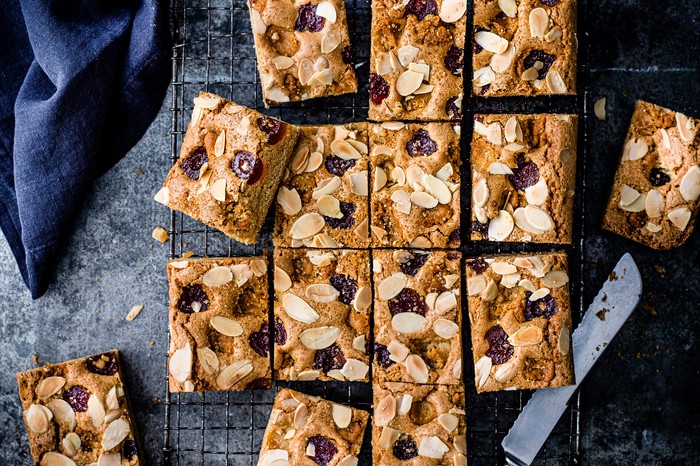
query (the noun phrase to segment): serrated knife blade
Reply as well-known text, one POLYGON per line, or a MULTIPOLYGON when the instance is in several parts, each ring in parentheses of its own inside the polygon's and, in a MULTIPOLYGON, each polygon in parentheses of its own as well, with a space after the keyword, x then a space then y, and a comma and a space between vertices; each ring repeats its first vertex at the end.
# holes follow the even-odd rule
POLYGON ((642 292, 642 283, 640 273, 631 255, 627 252, 619 261, 583 317, 581 322, 572 335, 572 347, 576 385, 551 389, 537 389, 502 442, 508 464, 517 466, 530 465, 565 410, 570 398, 613 338, 637 306, 642 292))

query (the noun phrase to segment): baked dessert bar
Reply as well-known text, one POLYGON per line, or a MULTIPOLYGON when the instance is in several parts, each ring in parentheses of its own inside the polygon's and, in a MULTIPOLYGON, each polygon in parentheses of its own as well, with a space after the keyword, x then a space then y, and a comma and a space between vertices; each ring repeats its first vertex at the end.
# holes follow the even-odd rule
POLYGON ((435 121, 446 120, 460 120, 463 90, 464 45, 466 33, 466 0, 372 0, 372 19, 369 93, 370 97, 369 118, 376 121, 411 120, 435 121))
POLYGON ((270 333, 268 321, 268 286, 267 261, 265 257, 247 257, 243 258, 180 259, 169 261, 168 270, 170 304, 169 317, 170 325, 169 388, 171 392, 238 390, 271 387, 270 350, 270 333))
POLYGON ((169 172, 163 188, 156 195, 155 200, 223 232, 230 237, 244 243, 254 243, 271 204, 298 136, 297 128, 212 94, 202 92, 194 101, 195 105, 190 123, 183 141, 180 158, 169 172))
POLYGON ((638 101, 628 132, 621 161, 616 174, 611 196, 603 220, 603 228, 653 248, 664 250, 680 246, 692 233, 698 209, 698 200, 700 194, 700 125, 697 120, 644 101, 638 101))
POLYGON ((464 389, 462 385, 420 385, 396 382, 382 382, 373 384, 374 410, 372 436, 373 466, 398 466, 407 464, 424 466, 437 465, 466 466, 466 418, 464 389))
POLYGON ((361 248, 369 246, 369 232, 368 219, 369 203, 368 190, 369 180, 368 125, 364 123, 352 123, 347 125, 309 126, 301 127, 301 134, 277 195, 274 242, 276 247, 315 247, 336 248, 341 247, 361 248))
POLYGON ((577 49, 576 24, 576 0, 501 0, 497 2, 489 0, 474 0, 473 59, 473 96, 508 96, 521 95, 526 96, 552 94, 576 94, 577 49))
POLYGON ((24 420, 28 433, 31 452, 35 465, 68 465, 87 466, 93 464, 118 464, 122 466, 133 466, 144 464, 139 458, 132 413, 127 399, 117 349, 105 353, 38 368, 16 374, 24 420))
POLYGON ((472 332, 472 345, 475 364, 475 381, 477 392, 483 392, 510 389, 530 389, 556 387, 574 384, 573 361, 571 351, 571 311, 568 281, 567 257, 565 253, 548 253, 534 256, 501 255, 489 258, 480 257, 466 260, 466 267, 469 315, 472 332))
POLYGON ((460 276, 460 253, 454 251, 384 250, 373 250, 374 294, 374 381, 398 381, 425 384, 460 384, 462 371, 460 276))
POLYGON ((570 244, 572 239, 574 194, 576 171, 577 117, 573 115, 479 115, 475 116, 471 150, 472 188, 471 239, 476 240, 570 244))
POLYGON ((263 437, 258 466, 316 466, 321 465, 344 466, 356 466, 369 416, 368 412, 324 400, 318 397, 307 395, 288 389, 281 389, 277 393, 270 416, 269 422, 263 437))
POLYGON ((266 106, 287 102, 348 93, 357 91, 357 81, 354 70, 354 62, 347 24, 344 0, 301 1, 283 0, 249 0, 248 3, 263 95, 266 106))
POLYGON ((367 381, 369 369, 368 343, 371 296, 369 250, 339 250, 279 249, 275 252, 274 349, 275 378, 279 380, 314 380, 367 381))
POLYGON ((459 126, 448 123, 406 124, 399 122, 386 122, 372 127, 370 138, 371 196, 371 234, 373 247, 414 247, 419 248, 442 247, 457 248, 460 243, 460 143, 459 126))

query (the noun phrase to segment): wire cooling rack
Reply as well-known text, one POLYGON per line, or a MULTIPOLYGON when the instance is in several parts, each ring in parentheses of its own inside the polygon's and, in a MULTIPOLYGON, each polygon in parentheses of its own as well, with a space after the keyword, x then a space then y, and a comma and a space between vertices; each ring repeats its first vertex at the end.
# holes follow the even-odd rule
MULTIPOLYGON (((583 177, 588 151, 587 133, 589 113, 586 107, 588 83, 588 41, 585 24, 587 1, 579 0, 579 62, 578 95, 535 99, 519 98, 488 99, 464 97, 462 131, 462 256, 528 251, 533 252, 565 248, 569 254, 573 318, 576 325, 583 314, 582 295, 583 240, 585 236, 584 207, 585 185, 583 177), (519 245, 469 241, 466 226, 470 224, 469 142, 475 113, 532 113, 537 112, 579 114, 578 174, 573 244, 566 248, 529 244, 519 245)), ((176 161, 192 108, 192 100, 203 89, 295 124, 327 124, 366 120, 368 112, 368 86, 371 12, 369 0, 345 0, 357 67, 359 93, 264 109, 257 72, 253 40, 245 0, 173 0, 172 9, 174 44, 172 51, 171 164, 176 161)), ((263 390, 170 394, 166 388, 163 439, 163 463, 170 465, 255 465, 274 397, 275 390, 263 390)), ((503 465, 505 461, 500 442, 532 394, 526 390, 477 395, 474 388, 468 319, 463 319, 468 441, 469 465, 503 465)), ((260 240, 256 245, 246 246, 228 239, 225 235, 179 213, 173 211, 170 228, 170 258, 192 253, 196 256, 230 256, 259 254, 271 248, 272 215, 267 218, 260 240)), ((559 465, 580 464, 580 397, 576 395, 536 460, 536 464, 559 465)), ((372 402, 371 384, 327 382, 296 382, 291 387, 338 402, 369 410, 372 402)), ((371 465, 371 431, 368 427, 359 464, 371 465)), ((465 91, 469 95, 471 62, 470 48, 467 44, 465 59, 465 91)), ((468 6, 468 31, 472 30, 472 0, 468 6)))

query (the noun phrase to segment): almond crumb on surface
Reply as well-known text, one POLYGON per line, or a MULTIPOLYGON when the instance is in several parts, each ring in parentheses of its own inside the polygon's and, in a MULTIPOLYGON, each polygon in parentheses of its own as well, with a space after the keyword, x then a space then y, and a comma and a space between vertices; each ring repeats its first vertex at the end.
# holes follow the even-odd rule
POLYGON ((143 175, 144 173, 141 169, 137 169, 137 174, 139 175, 143 175))
POLYGON ((139 315, 142 310, 144 306, 142 304, 138 304, 133 306, 126 317, 127 322, 128 321, 132 321, 139 315))
POLYGON ((164 243, 170 239, 169 235, 167 231, 162 227, 160 226, 156 226, 158 227, 155 227, 152 233, 153 238, 161 243, 164 243))
POLYGON ((182 254, 182 256, 183 259, 186 259, 192 256, 193 256, 194 252, 192 251, 188 251, 182 254))
POLYGON ((594 105, 594 113, 597 119, 603 121, 607 120, 606 119, 606 99, 607 98, 603 97, 597 100, 594 105))
POLYGON ((34 365, 38 366, 39 364, 38 356, 35 354, 33 354, 32 357, 34 365))

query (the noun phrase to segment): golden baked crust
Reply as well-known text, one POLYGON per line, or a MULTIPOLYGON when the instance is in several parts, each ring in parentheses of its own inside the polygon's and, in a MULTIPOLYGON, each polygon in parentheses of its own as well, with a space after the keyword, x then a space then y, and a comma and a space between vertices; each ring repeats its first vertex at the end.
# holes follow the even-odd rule
POLYGON ((405 124, 398 122, 387 122, 373 127, 370 134, 371 202, 371 231, 373 247, 415 247, 419 248, 442 247, 455 248, 459 246, 460 205, 460 167, 461 163, 459 127, 448 123, 405 124), (409 152, 409 147, 413 148, 414 157, 409 152))
POLYGON ((577 49, 576 26, 577 12, 576 0, 563 0, 545 3, 539 0, 504 1, 474 0, 473 73, 472 95, 501 96, 559 94, 576 94, 577 49), (501 9, 502 4, 508 12, 501 9))
POLYGON ((434 121, 460 119, 450 108, 449 101, 461 112, 461 102, 463 91, 464 46, 466 31, 466 0, 431 0, 427 2, 408 2, 400 0, 372 0, 371 58, 370 63, 371 83, 376 80, 388 87, 388 95, 383 100, 372 90, 376 84, 371 84, 369 118, 375 121, 413 120, 434 121), (414 89, 422 80, 413 81, 413 85, 407 85, 412 72, 425 74, 421 88, 414 89), (431 7, 422 19, 416 13, 423 14, 420 7, 412 8, 413 3, 418 5, 430 3, 431 7))
POLYGON ((456 251, 373 250, 374 292, 374 329, 375 357, 373 372, 375 381, 395 381, 421 383, 456 384, 461 382, 462 367, 460 273, 460 253, 456 251))
POLYGON ((336 450, 327 465, 355 464, 351 460, 356 460, 359 454, 364 434, 369 418, 369 412, 338 404, 288 389, 280 389, 275 399, 269 421, 263 437, 259 465, 266 466, 276 464, 274 460, 284 460, 284 464, 304 466, 317 466, 322 463, 311 460, 310 453, 315 453, 315 440, 330 442, 336 450))
POLYGON ((412 466, 428 466, 447 465, 466 466, 466 418, 464 389, 463 385, 422 385, 394 382, 373 383, 374 409, 372 436, 373 466, 400 466, 408 463, 406 457, 412 466), (397 459, 394 453, 395 449, 399 455, 407 455, 397 459), (406 453, 410 448, 416 456, 406 453))
POLYGON ((369 329, 369 319, 371 302, 371 289, 369 267, 370 256, 368 250, 324 250, 278 249, 275 254, 275 299, 274 303, 275 327, 282 326, 285 336, 275 340, 274 350, 275 380, 334 380, 369 381, 369 360, 367 346, 370 340, 369 329))
POLYGON ((285 102, 305 100, 318 97, 343 94, 357 91, 357 82, 352 61, 352 51, 347 23, 344 0, 325 0, 321 2, 310 2, 306 0, 249 0, 248 5, 250 13, 258 65, 264 100, 267 106, 285 102), (300 30, 294 26, 300 16, 300 9, 312 4, 315 12, 322 3, 325 9, 336 16, 335 21, 315 16, 324 23, 321 30, 300 30))
POLYGON ((541 114, 519 115, 476 115, 471 147, 472 190, 471 239, 476 240, 570 244, 572 240, 574 194, 576 176, 577 116, 541 114))
POLYGON ((700 191, 700 125, 697 120, 644 101, 638 101, 629 128, 621 161, 616 174, 612 191, 603 221, 603 228, 607 230, 656 249, 665 250, 680 246, 692 234, 697 214, 700 191))
POLYGON ((117 349, 109 352, 34 369, 16 374, 32 456, 36 466, 51 459, 69 461, 59 455, 69 458, 79 466, 95 465, 102 456, 119 461, 120 466, 135 466, 140 464, 134 424, 125 389, 117 349))
POLYGON ((466 268, 469 316, 471 324, 473 354, 475 363, 475 380, 477 392, 495 391, 509 389, 530 389, 556 387, 574 384, 573 358, 571 353, 570 336, 572 326, 567 261, 566 253, 548 253, 535 256, 502 255, 485 258, 466 259, 466 268))
POLYGON ((170 261, 167 266, 169 283, 170 309, 169 390, 173 392, 192 391, 239 390, 253 388, 271 388, 271 375, 269 350, 267 258, 263 257, 235 258, 179 259, 170 261))
POLYGON ((301 132, 277 196, 274 241, 276 247, 290 247, 367 248, 370 240, 368 222, 369 201, 368 192, 369 179, 368 172, 368 123, 353 123, 344 125, 308 126, 301 127, 301 132), (293 239, 298 232, 299 222, 309 222, 319 220, 319 227, 309 230, 315 232, 312 236, 302 239, 293 239), (320 223, 319 214, 325 219, 320 223))
POLYGON ((297 128, 261 114, 253 110, 208 93, 201 93, 196 99, 192 117, 182 144, 181 156, 169 172, 163 188, 156 196, 156 200, 170 207, 223 232, 230 237, 246 244, 252 244, 256 241, 298 136, 297 128), (243 153, 247 153, 263 167, 244 174, 234 172, 232 162, 243 153), (196 171, 188 175, 181 164, 195 155, 203 158, 207 165, 195 164, 196 171))

